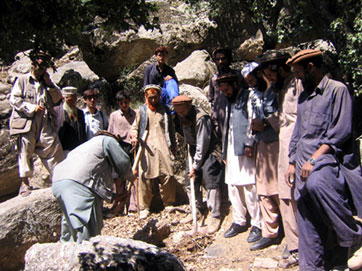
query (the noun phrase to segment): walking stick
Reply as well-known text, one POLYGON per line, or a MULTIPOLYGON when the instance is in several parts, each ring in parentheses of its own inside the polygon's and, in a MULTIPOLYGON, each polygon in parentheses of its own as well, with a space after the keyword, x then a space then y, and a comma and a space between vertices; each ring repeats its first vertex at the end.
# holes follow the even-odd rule
MULTIPOLYGON (((138 167, 141 155, 142 155, 144 149, 144 145, 148 135, 148 130, 146 130, 143 135, 141 139, 139 141, 139 145, 132 168, 132 172, 134 172, 137 168, 137 173, 138 171, 138 167)), ((139 218, 140 216, 139 197, 138 184, 139 178, 137 177, 135 180, 136 198, 137 210, 137 214, 139 218)))
MULTIPOLYGON (((197 217, 196 200, 195 193, 195 177, 191 177, 193 178, 190 178, 191 198, 191 204, 193 223, 193 229, 191 233, 191 235, 195 234, 198 230, 197 217)), ((188 146, 188 159, 189 171, 191 171, 192 167, 192 159, 190 153, 190 146, 188 146)))

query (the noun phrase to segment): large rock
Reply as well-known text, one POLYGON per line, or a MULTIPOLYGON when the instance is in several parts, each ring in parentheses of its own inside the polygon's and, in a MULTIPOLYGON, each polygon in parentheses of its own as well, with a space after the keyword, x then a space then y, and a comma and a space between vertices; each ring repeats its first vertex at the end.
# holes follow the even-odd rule
POLYGON ((205 50, 196 50, 188 57, 183 61, 178 63, 174 68, 177 76, 180 83, 188 84, 202 88, 209 84, 210 77, 216 72, 216 66, 211 57, 209 53, 205 50))
POLYGON ((210 34, 210 30, 217 26, 208 19, 207 11, 201 10, 197 13, 184 3, 176 1, 154 1, 159 8, 157 15, 160 19, 160 30, 146 30, 141 27, 138 32, 132 31, 120 32, 115 32, 111 35, 107 35, 99 28, 92 30, 86 37, 80 47, 83 53, 84 60, 95 73, 111 82, 116 81, 119 76, 122 69, 129 67, 136 67, 151 57, 154 53, 155 48, 161 45, 166 45, 169 49, 169 64, 174 65, 179 61, 187 57, 194 50, 205 47, 205 42, 210 34))
MULTIPOLYGON (((18 270, 23 267, 24 261, 24 256, 27 249, 36 243, 53 242, 59 240, 61 211, 52 193, 51 188, 46 189, 34 190, 29 196, 24 198, 19 196, 4 202, 0 204, 0 265, 2 271, 11 270, 18 270)), ((31 270, 38 270, 37 267, 31 270)))
POLYGON ((259 29, 256 34, 243 42, 237 49, 235 53, 236 59, 241 60, 254 61, 256 57, 256 56, 260 55, 263 51, 264 42, 262 33, 259 29))
POLYGON ((25 270, 30 271, 36 270, 39 271, 48 271, 52 270, 57 271, 65 270, 69 271, 84 270, 128 270, 126 271, 139 270, 180 271, 186 270, 182 263, 177 257, 154 246, 144 242, 108 236, 97 236, 80 244, 70 243, 35 244, 26 252, 25 259, 25 270))
POLYGON ((202 108, 207 112, 210 114, 211 110, 211 108, 210 104, 207 99, 206 94, 201 88, 197 87, 187 84, 181 84, 179 87, 180 96, 181 95, 186 95, 192 98, 193 100, 193 104, 202 108))

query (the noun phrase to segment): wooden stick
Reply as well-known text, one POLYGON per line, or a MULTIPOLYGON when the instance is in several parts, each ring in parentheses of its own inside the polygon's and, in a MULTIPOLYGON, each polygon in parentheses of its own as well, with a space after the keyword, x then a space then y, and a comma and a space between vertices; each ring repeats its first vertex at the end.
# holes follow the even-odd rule
MULTIPOLYGON (((190 179, 191 197, 191 204, 193 223, 193 231, 192 229, 193 234, 197 233, 198 229, 197 218, 196 199, 195 194, 195 178, 193 177, 191 178, 190 179)), ((189 172, 191 172, 192 168, 192 159, 190 153, 190 146, 188 146, 188 156, 189 172)))
MULTIPOLYGON (((132 172, 134 172, 137 168, 137 174, 139 170, 138 169, 140 159, 144 149, 144 145, 146 140, 148 136, 148 130, 146 130, 143 135, 141 140, 143 141, 138 143, 140 144, 139 145, 132 168, 132 172)), ((139 183, 139 179, 138 176, 135 180, 136 198, 137 208, 137 212, 138 218, 140 217, 140 213, 139 198, 139 194, 138 187, 139 189, 138 181, 139 183)))

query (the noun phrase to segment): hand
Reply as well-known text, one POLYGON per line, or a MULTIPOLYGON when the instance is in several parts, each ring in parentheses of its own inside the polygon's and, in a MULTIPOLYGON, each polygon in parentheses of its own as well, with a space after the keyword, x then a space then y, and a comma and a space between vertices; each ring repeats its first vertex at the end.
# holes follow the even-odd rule
POLYGON ((250 158, 253 157, 253 147, 249 146, 245 146, 244 148, 244 152, 245 156, 250 158))
POLYGON ((285 174, 285 179, 288 186, 291 187, 294 185, 295 181, 295 165, 291 164, 290 163, 287 171, 285 174))
POLYGON ((131 143, 133 147, 137 147, 138 143, 138 138, 136 136, 132 135, 131 136, 131 140, 130 138, 131 142, 131 143))
POLYGON ((190 179, 193 178, 195 178, 195 171, 196 170, 192 169, 188 176, 190 179))
POLYGON ((226 166, 226 160, 223 160, 223 162, 226 166))
POLYGON ((35 109, 35 112, 41 114, 39 113, 43 113, 45 109, 45 107, 41 105, 37 105, 35 109))
POLYGON ((163 79, 166 81, 167 81, 173 78, 172 76, 168 75, 163 79))
POLYGON ((300 174, 302 181, 306 182, 310 174, 313 169, 314 166, 309 162, 309 159, 302 167, 300 171, 300 174))
POLYGON ((261 132, 262 131, 264 130, 264 124, 262 120, 260 119, 253 119, 251 123, 251 126, 252 130, 261 132))

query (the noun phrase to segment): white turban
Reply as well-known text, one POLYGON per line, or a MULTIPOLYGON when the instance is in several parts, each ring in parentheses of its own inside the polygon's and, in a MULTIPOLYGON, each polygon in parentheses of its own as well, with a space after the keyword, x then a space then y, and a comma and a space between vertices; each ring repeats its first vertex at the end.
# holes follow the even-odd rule
POLYGON ((250 62, 245 65, 241 71, 241 73, 244 78, 249 75, 252 71, 256 69, 259 65, 257 62, 250 62))

